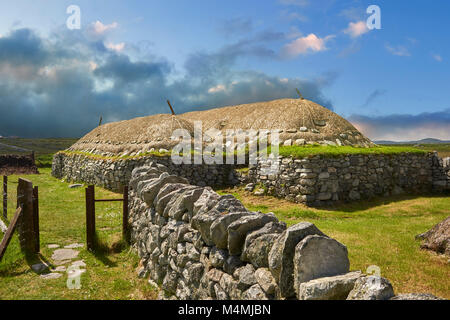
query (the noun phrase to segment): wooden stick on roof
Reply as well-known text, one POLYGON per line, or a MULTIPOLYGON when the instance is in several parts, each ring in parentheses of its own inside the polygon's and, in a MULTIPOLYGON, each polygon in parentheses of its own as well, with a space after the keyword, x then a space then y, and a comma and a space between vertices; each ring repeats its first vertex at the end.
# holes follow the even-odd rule
POLYGON ((302 101, 303 99, 304 101, 304 98, 298 89, 296 88, 297 93, 302 101))
POLYGON ((173 116, 174 114, 175 116, 175 113, 173 109, 169 100, 167 100, 167 102, 169 106, 173 116))

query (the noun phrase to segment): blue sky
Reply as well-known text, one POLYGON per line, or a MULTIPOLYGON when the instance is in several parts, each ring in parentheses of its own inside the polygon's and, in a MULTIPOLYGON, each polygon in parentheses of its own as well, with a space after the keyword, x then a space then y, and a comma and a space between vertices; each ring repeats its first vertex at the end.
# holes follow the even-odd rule
POLYGON ((39 136, 81 136, 95 126, 100 115, 108 122, 168 111, 164 98, 170 98, 177 112, 296 96, 295 88, 299 87, 307 98, 324 105, 350 120, 372 139, 408 140, 430 137, 450 139, 450 79, 449 2, 445 0, 426 1, 290 0, 255 1, 137 1, 101 0, 88 1, 62 0, 30 1, 0 1, 0 135, 39 136), (381 30, 368 30, 366 7, 377 4, 381 10, 381 30), (81 30, 67 30, 68 5, 78 5, 81 10, 81 30))

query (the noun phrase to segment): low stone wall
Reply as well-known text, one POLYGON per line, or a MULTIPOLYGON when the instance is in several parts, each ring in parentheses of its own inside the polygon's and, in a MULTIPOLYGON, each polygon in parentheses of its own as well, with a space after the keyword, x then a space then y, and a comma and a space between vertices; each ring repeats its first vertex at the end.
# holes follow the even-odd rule
POLYGON ((343 200, 347 201, 352 200, 368 199, 374 196, 385 196, 407 192, 411 193, 424 192, 440 192, 444 190, 450 190, 450 181, 448 169, 443 167, 442 160, 434 153, 420 155, 404 153, 393 155, 346 155, 335 158, 326 158, 318 156, 300 159, 281 157, 275 160, 268 159, 259 161, 257 166, 251 167, 249 171, 249 180, 253 182, 247 189, 253 189, 256 184, 261 184, 263 192, 292 201, 315 205, 330 204, 334 201, 343 200), (274 174, 269 175, 262 173, 278 160, 279 170, 274 174))
POLYGON ((129 198, 131 243, 141 258, 139 276, 150 278, 149 282, 162 289, 159 299, 248 299, 253 300, 293 298, 302 299, 390 299, 394 294, 389 281, 383 278, 364 275, 360 272, 349 272, 349 261, 346 246, 325 235, 311 223, 305 222, 288 227, 271 213, 249 212, 237 199, 230 195, 221 196, 210 189, 189 185, 187 180, 167 173, 167 168, 154 162, 151 166, 134 169, 130 183, 129 198))
POLYGON ((144 157, 125 159, 106 159, 91 157, 81 154, 76 154, 60 152, 54 156, 52 164, 52 175, 57 178, 77 182, 83 182, 87 184, 94 184, 116 192, 122 192, 124 186, 129 184, 133 169, 154 162, 164 165, 170 173, 186 178, 190 183, 200 186, 222 186, 235 185, 239 183, 239 176, 235 170, 237 166, 229 165, 209 165, 205 164, 199 165, 177 165, 173 164, 170 156, 164 157, 144 157))

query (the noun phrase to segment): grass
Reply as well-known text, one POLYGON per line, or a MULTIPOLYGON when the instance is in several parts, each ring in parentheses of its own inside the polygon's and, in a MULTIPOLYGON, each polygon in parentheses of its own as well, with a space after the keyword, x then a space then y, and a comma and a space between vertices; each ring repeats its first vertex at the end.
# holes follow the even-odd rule
POLYGON ((303 158, 311 156, 336 157, 344 155, 360 154, 367 155, 387 154, 392 155, 403 153, 425 154, 427 151, 408 146, 380 146, 369 148, 346 146, 332 146, 310 145, 303 146, 279 146, 279 154, 284 157, 303 158))
MULTIPOLYGON (((342 205, 334 208, 314 209, 271 197, 255 197, 241 188, 220 190, 221 193, 232 193, 250 209, 265 212, 271 211, 290 225, 306 220, 315 224, 325 233, 343 243, 348 247, 352 270, 366 270, 369 265, 380 266, 382 275, 392 282, 396 292, 427 292, 450 299, 450 268, 449 259, 420 249, 420 242, 413 239, 415 235, 424 232, 450 215, 450 197, 423 196, 419 197, 393 197, 342 205)), ((94 254, 81 247, 79 258, 86 262, 88 271, 81 276, 82 289, 70 291, 66 286, 67 275, 55 280, 43 280, 30 270, 29 263, 20 250, 16 234, 0 264, 0 299, 156 299, 156 292, 146 281, 137 277, 135 270, 140 259, 121 240, 121 203, 96 203, 98 238, 104 250, 94 254)), ((40 175, 26 176, 40 189, 40 221, 42 258, 49 260, 52 252, 46 245, 53 244, 67 245, 73 243, 85 243, 85 214, 84 189, 69 189, 68 184, 51 177, 50 170, 53 149, 66 149, 73 141, 55 142, 56 146, 51 146, 51 139, 39 139, 36 149, 40 150, 37 155, 40 175)), ((9 218, 14 213, 17 176, 10 176, 9 181, 9 218)), ((419 152, 409 146, 390 146, 377 149, 394 153, 403 152, 419 152)), ((308 147, 301 149, 310 154, 319 154, 324 151, 331 155, 337 151, 330 147, 308 147)), ((97 198, 116 198, 121 196, 96 187, 97 198)), ((27 139, 15 139, 13 145, 26 147, 27 139)), ((350 150, 360 153, 373 149, 351 148, 350 150)), ((424 152, 433 150, 419 147, 424 152)), ((281 147, 286 153, 290 147, 281 147)))
MULTIPOLYGON (((437 151, 440 157, 450 157, 450 144, 448 143, 442 143, 440 144, 424 144, 414 145, 414 149, 415 148, 429 152, 437 151)), ((401 144, 395 146, 399 147, 410 147, 413 145, 401 144)))
MULTIPOLYGON (((156 298, 156 293, 146 281, 138 278, 135 271, 140 260, 133 251, 123 243, 121 235, 122 211, 120 202, 96 203, 96 223, 98 238, 102 245, 103 250, 95 254, 87 251, 85 247, 80 249, 79 259, 83 259, 87 265, 87 272, 81 276, 81 290, 71 290, 66 287, 67 274, 63 274, 61 278, 53 280, 43 280, 29 268, 29 264, 36 262, 36 259, 28 260, 20 250, 17 234, 14 236, 0 265, 0 299, 152 299, 156 298)), ((42 258, 49 261, 53 251, 46 247, 50 244, 58 244, 62 246, 74 243, 85 243, 85 209, 84 188, 74 189, 68 188, 68 184, 51 177, 50 168, 39 168, 41 175, 23 176, 39 186, 40 202, 40 229, 42 258)), ((8 216, 10 220, 14 212, 17 176, 10 176, 9 179, 8 216)), ((120 195, 96 187, 96 196, 100 198, 120 198, 120 195)))
POLYGON ((278 218, 290 225, 303 221, 308 221, 314 224, 326 234, 338 240, 347 246, 352 270, 361 270, 365 272, 370 265, 378 265, 381 269, 381 275, 389 279, 397 293, 424 292, 431 293, 444 298, 450 299, 450 261, 448 257, 442 256, 420 249, 420 242, 415 240, 415 235, 428 231, 432 227, 450 215, 450 197, 441 196, 399 197, 384 198, 367 201, 341 205, 337 207, 322 209, 315 209, 268 196, 264 197, 256 197, 240 188, 219 190, 223 194, 230 193, 240 199, 247 208, 251 210, 265 212, 274 212, 278 218))

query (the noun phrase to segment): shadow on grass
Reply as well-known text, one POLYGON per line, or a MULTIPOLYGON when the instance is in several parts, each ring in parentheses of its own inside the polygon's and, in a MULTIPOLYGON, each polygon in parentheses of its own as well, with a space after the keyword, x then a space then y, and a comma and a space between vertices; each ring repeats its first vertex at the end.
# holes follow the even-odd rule
POLYGON ((323 206, 311 207, 325 211, 338 211, 351 213, 352 212, 367 210, 376 207, 402 201, 411 200, 423 197, 436 198, 440 198, 444 196, 448 196, 449 195, 444 193, 440 194, 435 194, 420 193, 416 194, 407 194, 394 196, 384 197, 379 196, 366 200, 361 200, 353 202, 349 202, 339 201, 330 205, 325 205, 323 206))
POLYGON ((113 267, 117 266, 117 263, 112 261, 109 257, 112 254, 119 253, 129 247, 128 243, 123 239, 117 241, 109 245, 105 241, 101 240, 97 233, 95 233, 94 242, 95 249, 92 252, 93 255, 105 265, 109 267, 113 267))

